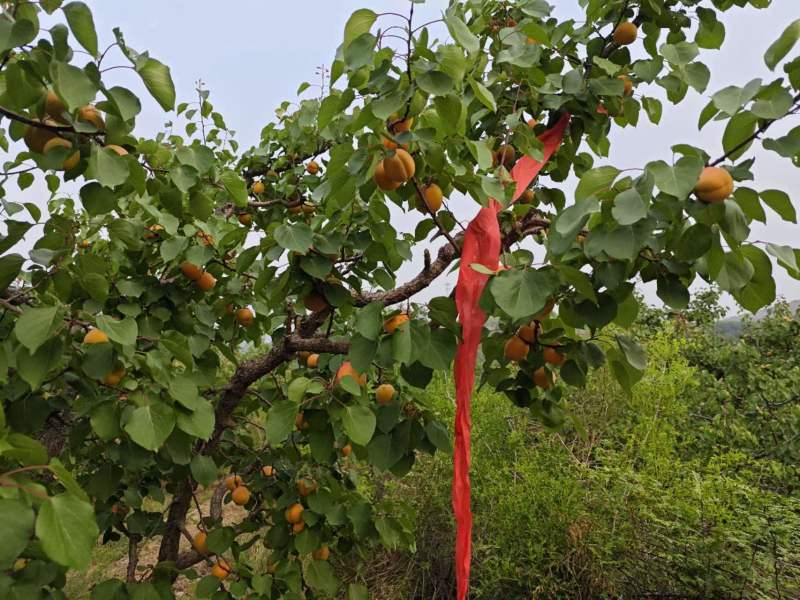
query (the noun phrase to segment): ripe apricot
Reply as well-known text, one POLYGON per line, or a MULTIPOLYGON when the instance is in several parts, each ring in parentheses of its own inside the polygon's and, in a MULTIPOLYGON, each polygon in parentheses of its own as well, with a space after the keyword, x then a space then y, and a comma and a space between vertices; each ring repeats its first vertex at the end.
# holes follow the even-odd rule
POLYGON ((555 366, 559 366, 563 364, 566 360, 566 356, 554 348, 550 347, 545 347, 543 351, 543 357, 546 362, 550 364, 555 366))
POLYGON ((302 351, 298 352, 298 358, 302 361, 306 361, 311 354, 311 352, 307 351, 302 351))
POLYGON ((637 38, 638 32, 638 28, 634 23, 626 21, 627 22, 620 23, 613 32, 613 39, 616 44, 621 45, 628 45, 633 43, 637 38))
POLYGON ((128 154, 128 151, 124 148, 118 145, 112 144, 110 144, 105 146, 105 148, 111 150, 120 156, 124 156, 128 154))
POLYGON ((349 443, 347 444, 341 448, 341 453, 343 457, 347 457, 351 454, 352 450, 352 445, 349 443))
POLYGON ((409 316, 404 313, 400 313, 385 320, 383 325, 384 331, 388 334, 392 334, 403 324, 409 321, 409 316))
POLYGON ((384 191, 391 191, 395 190, 401 186, 401 182, 396 182, 389 179, 386 173, 383 160, 377 165, 373 174, 373 180, 380 189, 384 191))
POLYGON ((306 202, 302 204, 301 209, 304 214, 308 214, 309 215, 314 213, 316 209, 316 205, 313 205, 315 204, 308 202, 306 202))
POLYGON ((214 244, 214 239, 212 235, 199 229, 195 235, 201 242, 205 246, 209 246, 214 244))
POLYGON ((312 292, 303 299, 303 303, 306 308, 307 309, 312 312, 319 312, 328 308, 328 303, 324 297, 319 292, 312 292))
POLYGON ((235 317, 237 322, 244 327, 248 327, 252 325, 255 316, 253 312, 250 308, 244 307, 245 308, 240 308, 236 311, 236 315, 235 317))
POLYGON ((529 127, 534 128, 538 123, 537 119, 533 118, 529 118, 531 119, 528 119, 527 124, 529 127))
POLYGON ((195 284, 202 292, 206 292, 214 288, 216 284, 216 279, 211 274, 207 272, 203 272, 200 277, 196 280, 195 284))
POLYGON ((617 78, 623 82, 624 86, 624 96, 631 96, 633 93, 633 83, 631 79, 626 75, 619 75, 617 78))
POLYGON ((200 554, 207 554, 208 551, 207 546, 207 534, 201 531, 196 534, 193 539, 192 544, 193 548, 200 554))
POLYGON ((424 201, 428 209, 432 213, 436 213, 441 208, 443 200, 443 194, 441 189, 437 184, 433 183, 424 187, 422 191, 424 201))
POLYGON ((92 243, 88 240, 85 239, 80 242, 80 247, 85 249, 90 248, 91 244, 92 243))
POLYGON ((211 574, 220 580, 222 580, 226 578, 230 575, 231 569, 228 563, 222 559, 218 559, 212 568, 211 574))
POLYGON ((515 335, 528 344, 533 344, 536 340, 537 336, 537 332, 535 326, 529 325, 524 325, 519 327, 515 335))
POLYGON ((299 522, 292 525, 292 530, 294 535, 301 533, 304 529, 306 524, 302 521, 299 522))
POLYGON ((225 480, 226 487, 229 491, 233 491, 237 487, 243 484, 243 480, 241 476, 237 475, 229 475, 225 480))
POLYGON ((66 122, 63 115, 68 110, 65 104, 61 99, 54 91, 48 90, 45 96, 45 100, 44 105, 46 114, 54 119, 62 122, 66 122))
POLYGON ((312 368, 316 368, 318 364, 319 356, 318 354, 312 354, 307 357, 306 363, 307 367, 312 368))
POLYGON ((266 477, 272 477, 277 475, 276 470, 273 466, 269 465, 264 465, 261 470, 262 474, 266 477))
POLYGON ((295 420, 295 425, 298 430, 305 430, 309 428, 309 423, 305 419, 304 414, 301 412, 296 415, 295 420))
POLYGON ((83 340, 83 344, 89 344, 106 343, 110 341, 106 333, 99 329, 93 328, 88 331, 83 340))
POLYGON ((317 483, 312 480, 306 479, 301 479, 297 481, 296 486, 298 493, 301 497, 306 497, 318 489, 317 483))
MULTIPOLYGON (((45 128, 32 125, 26 127, 23 139, 27 147, 31 150, 38 153, 42 154, 46 143, 57 135, 57 134, 45 128)), ((58 125, 57 122, 51 119, 46 119, 42 122, 49 125, 58 125)))
POLYGON ((285 520, 289 523, 294 525, 301 522, 303 517, 304 508, 302 504, 296 503, 286 508, 284 514, 285 520))
POLYGON ((358 373, 353 367, 350 361, 345 361, 339 368, 335 377, 335 381, 338 385, 344 377, 349 376, 353 378, 360 386, 366 385, 367 378, 365 374, 358 373))
POLYGON ((395 389, 392 385, 388 383, 384 383, 379 386, 376 390, 376 399, 379 405, 385 406, 391 403, 394 397, 395 393, 395 389))
POLYGON ((231 493, 231 496, 234 503, 240 506, 245 505, 250 500, 251 494, 248 488, 244 485, 240 485, 235 487, 231 493))
POLYGON ((535 385, 543 389, 548 389, 552 386, 554 382, 554 378, 552 374, 548 372, 545 367, 540 367, 534 371, 533 376, 533 380, 535 385))
POLYGON ((530 204, 534 202, 535 198, 535 193, 531 189, 526 189, 520 196, 518 202, 521 203, 530 204))
POLYGON ((251 188, 251 192, 256 195, 258 195, 263 194, 265 190, 265 186, 263 182, 259 181, 257 181, 252 184, 251 188))
POLYGON ((311 556, 316 560, 327 561, 330 555, 330 551, 327 545, 324 545, 318 549, 313 551, 311 556))
POLYGON ((695 193, 700 200, 707 203, 718 203, 722 202, 732 194, 734 189, 734 184, 732 176, 726 169, 718 167, 706 167, 702 172, 699 180, 694 189, 695 193))
MULTIPOLYGON (((53 149, 61 147, 71 149, 72 147, 72 142, 60 137, 55 137, 45 143, 42 153, 46 155, 53 149)), ((78 163, 80 159, 80 151, 76 151, 65 158, 61 166, 61 170, 67 171, 75 167, 78 163)))
POLYGON ((159 224, 153 224, 147 228, 148 233, 144 234, 145 239, 154 239, 159 237, 159 232, 164 230, 164 227, 159 224))
POLYGON ((390 181, 402 183, 406 182, 414 176, 416 168, 415 162, 412 156, 404 149, 399 148, 394 151, 394 155, 385 157, 383 165, 386 176, 390 181))
POLYGON ((318 173, 320 167, 319 166, 315 161, 310 161, 312 162, 309 162, 306 168, 307 172, 312 175, 318 173))
POLYGON ((515 335, 508 339, 504 347, 504 354, 507 359, 514 361, 519 362, 525 359, 529 352, 529 346, 524 340, 515 335))
POLYGON ((184 276, 188 278, 193 281, 197 281, 203 275, 204 271, 198 266, 188 261, 183 261, 180 266, 180 269, 184 276))
POLYGON ((394 134, 405 132, 410 130, 414 123, 414 117, 408 117, 402 120, 399 115, 394 112, 387 120, 387 129, 394 134))
POLYGON ((103 118, 100 112, 95 106, 88 105, 79 109, 77 116, 78 120, 90 123, 98 130, 104 130, 106 126, 103 118))
POLYGON ((516 160, 516 151, 511 145, 505 144, 500 146, 493 156, 493 161, 495 166, 503 165, 506 169, 510 170, 513 166, 516 160))
POLYGON ((237 216, 239 223, 243 225, 248 227, 252 224, 253 218, 252 214, 248 213, 242 213, 237 216))
POLYGON ((124 377, 126 372, 123 367, 119 367, 104 376, 103 383, 108 386, 116 386, 121 382, 124 377))

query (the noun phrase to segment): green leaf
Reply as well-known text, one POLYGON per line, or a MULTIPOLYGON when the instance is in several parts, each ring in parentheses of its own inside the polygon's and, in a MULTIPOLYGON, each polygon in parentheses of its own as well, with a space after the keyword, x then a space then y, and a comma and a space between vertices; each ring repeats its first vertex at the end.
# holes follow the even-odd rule
POLYGON ((19 462, 25 466, 46 464, 48 456, 47 451, 40 442, 25 435, 18 433, 11 433, 6 436, 5 441, 8 445, 2 452, 3 455, 19 462))
POLYGON ((707 225, 700 223, 696 223, 684 231, 677 243, 675 250, 676 257, 681 260, 688 261, 694 260, 704 255, 710 250, 713 240, 713 235, 711 229, 707 225))
POLYGON ((707 88, 711 75, 710 71, 706 65, 699 62, 688 64, 684 69, 686 83, 696 90, 699 93, 704 93, 707 88))
POLYGON ((67 469, 59 459, 55 457, 50 460, 49 465, 51 471, 59 483, 70 493, 79 499, 87 502, 91 501, 89 497, 80 486, 71 471, 67 469))
POLYGON ((0 21, 0 52, 5 52, 13 48, 27 44, 35 39, 37 31, 34 23, 26 19, 21 19, 14 21, 4 17, 0 21))
POLYGON ((630 225, 639 221, 646 217, 648 213, 648 209, 639 193, 634 187, 619 194, 614 200, 612 210, 612 214, 615 220, 621 225, 630 225))
POLYGON ((147 89, 165 111, 169 111, 174 109, 176 94, 174 84, 172 80, 169 68, 157 60, 152 58, 148 58, 143 64, 136 64, 136 70, 142 79, 147 89))
POLYGON ((728 123, 724 132, 722 141, 723 149, 731 160, 735 160, 742 156, 749 148, 754 141, 753 134, 755 132, 758 119, 752 112, 744 111, 733 116, 728 123))
POLYGON ((712 10, 698 6, 697 12, 700 22, 697 33, 695 38, 695 42, 699 47, 707 49, 720 49, 725 38, 725 29, 724 24, 717 20, 716 13, 712 10))
POLYGON ((79 192, 82 204, 90 216, 96 216, 109 213, 117 207, 118 199, 112 190, 104 186, 97 182, 90 182, 82 187, 79 192))
POLYGON ((695 59, 700 52, 696 44, 687 42, 680 42, 676 44, 666 44, 661 46, 660 51, 662 56, 669 62, 674 65, 687 65, 695 59))
POLYGON ((87 74, 80 68, 61 62, 53 62, 51 66, 51 76, 53 80, 56 93, 60 96, 71 110, 84 106, 92 102, 98 90, 87 74))
POLYGON ((612 166, 603 166, 588 170, 582 176, 575 191, 575 199, 579 201, 609 189, 619 174, 620 170, 612 166))
POLYGON ((351 583, 348 587, 347 597, 346 600, 369 600, 369 596, 367 587, 361 584, 351 583))
POLYGON ((479 82, 472 78, 469 78, 469 84, 473 92, 480 102, 492 112, 496 112, 497 108, 496 101, 491 91, 479 82))
POLYGON ((382 330, 383 321, 382 316, 383 305, 377 302, 373 302, 359 310, 356 316, 355 327, 356 332, 368 340, 377 340, 382 330))
POLYGON ((800 18, 788 25, 776 41, 769 47, 764 56, 765 63, 770 70, 774 70, 777 65, 792 49, 800 37, 800 18))
POLYGON ((128 421, 123 427, 134 442, 148 450, 157 451, 167 439, 175 427, 176 419, 173 408, 161 402, 155 401, 148 405, 137 408, 132 412, 128 421))
POLYGON ((0 293, 4 292, 14 281, 20 273, 25 260, 20 254, 10 254, 0 257, 0 293))
POLYGON ((50 498, 41 505, 34 529, 44 551, 50 559, 60 564, 77 569, 84 569, 90 562, 92 550, 96 544, 99 531, 91 504, 83 501, 70 494, 61 494, 50 498))
POLYGON ((686 198, 696 185, 704 166, 702 159, 692 156, 684 156, 672 167, 662 161, 655 161, 647 164, 645 169, 654 175, 656 185, 661 191, 682 200, 686 198))
POLYGON ((305 395, 306 391, 311 383, 311 380, 305 377, 297 377, 290 382, 287 391, 287 396, 290 401, 296 404, 300 404, 305 395))
POLYGON ((317 118, 317 125, 318 129, 322 130, 337 116, 341 102, 341 95, 332 95, 324 98, 320 105, 317 118))
POLYGON ((126 182, 129 175, 129 167, 125 158, 119 155, 114 151, 97 145, 93 145, 89 159, 89 168, 85 176, 97 179, 99 183, 108 188, 113 188, 126 182))
POLYGON ((572 266, 562 263, 556 267, 566 283, 573 286, 578 293, 585 298, 597 303, 597 296, 591 280, 587 274, 572 266))
POLYGON ((108 335, 110 340, 124 346, 135 346, 138 333, 138 326, 136 320, 130 317, 121 320, 117 320, 106 315, 100 315, 96 318, 97 326, 108 335))
POLYGON ((724 255, 714 278, 715 280, 723 290, 733 293, 743 288, 751 279, 754 273, 754 268, 752 263, 743 256, 742 252, 729 252, 724 255))
POLYGON ((3 543, 0 547, 0 569, 5 570, 10 568, 15 560, 26 547, 33 533, 35 516, 32 508, 19 500, 0 498, 0 530, 3 534, 3 543))
POLYGON ((716 93, 712 97, 712 102, 719 110, 731 115, 735 114, 746 104, 755 97, 761 88, 761 79, 754 79, 741 88, 734 86, 730 86, 723 89, 716 93))
POLYGON ((616 340, 620 349, 627 360, 630 366, 640 371, 644 370, 646 367, 646 356, 643 349, 635 340, 623 335, 617 335, 616 340))
POLYGON ((429 440, 435 447, 443 452, 449 453, 452 452, 451 436, 446 426, 441 421, 431 421, 425 426, 426 435, 429 440))
POLYGON ((557 289, 559 281, 556 271, 546 268, 540 270, 530 269, 506 271, 491 280, 490 286, 492 294, 497 305, 513 319, 518 320, 531 317, 542 310, 552 295, 557 289))
POLYGON ((454 40, 470 54, 476 53, 480 48, 478 37, 473 34, 464 22, 452 10, 445 12, 445 23, 454 40))
POLYGON ((741 251, 748 262, 753 265, 754 271, 752 277, 745 286, 733 293, 734 297, 740 305, 754 314, 760 309, 773 303, 776 297, 776 286, 772 274, 772 264, 766 253, 755 245, 741 247, 741 251))
POLYGON ((226 170, 220 176, 220 180, 236 206, 243 207, 247 206, 248 198, 248 193, 246 183, 242 177, 234 171, 226 170))
POLYGON ((760 197, 764 203, 770 207, 786 221, 793 223, 797 223, 797 214, 788 195, 784 192, 772 189, 761 192, 760 197))
POLYGON ((302 254, 306 253, 313 243, 313 233, 308 225, 300 223, 290 224, 286 223, 281 225, 275 229, 274 234, 275 241, 283 248, 302 254))
POLYGON ((376 418, 374 413, 369 407, 361 405, 350 405, 345 407, 342 417, 343 426, 346 434, 354 443, 363 446, 367 445, 371 439, 375 431, 376 423, 376 418))
POLYGON ((662 103, 658 99, 647 97, 642 97, 642 104, 648 117, 652 124, 658 124, 661 119, 663 111, 662 103))
POLYGON ((341 583, 335 574, 333 568, 328 561, 313 560, 306 564, 304 578, 306 582, 310 587, 328 597, 333 597, 341 586, 341 583))
POLYGON ((442 71, 431 71, 422 73, 416 77, 416 82, 422 90, 434 96, 442 96, 447 94, 453 90, 454 82, 450 75, 442 71))
POLYGON ((800 267, 798 264, 796 251, 791 247, 784 245, 778 245, 770 243, 766 245, 767 252, 777 258, 779 261, 787 270, 796 272, 800 271, 800 267))
POLYGON ((17 340, 33 354, 41 346, 51 338, 61 318, 59 308, 55 306, 39 308, 28 308, 20 315, 15 324, 14 333, 17 340))
POLYGON ((205 440, 208 440, 213 432, 215 421, 215 414, 210 402, 204 400, 199 402, 198 406, 190 414, 183 411, 178 411, 176 415, 176 422, 179 429, 193 437, 205 440))
POLYGON ((197 454, 191 459, 190 468, 193 478, 200 484, 204 486, 210 486, 217 479, 217 468, 214 461, 211 457, 199 454, 197 454))
POLYGON ((371 10, 366 9, 360 9, 352 13, 345 26, 343 48, 347 48, 354 40, 363 34, 368 33, 377 18, 377 14, 371 10))
POLYGON ((689 291, 677 277, 669 275, 667 276, 659 277, 657 281, 657 295, 666 305, 674 309, 683 310, 688 306, 690 299, 689 291))
POLYGON ((94 57, 98 56, 98 43, 97 36, 93 19, 91 12, 87 5, 82 2, 71 2, 63 6, 63 10, 67 21, 73 34, 82 47, 94 57))
POLYGON ((266 437, 267 442, 273 445, 280 445, 288 438, 294 428, 295 418, 298 413, 297 405, 293 402, 289 401, 283 401, 274 403, 267 414, 266 437))
POLYGON ((357 70, 369 64, 373 59, 373 53, 377 41, 376 37, 368 33, 364 33, 356 38, 344 49, 343 56, 348 67, 352 70, 357 70))
POLYGON ((756 116, 763 119, 778 119, 784 117, 789 111, 793 103, 793 98, 789 91, 783 88, 779 88, 771 90, 768 96, 757 99, 749 110, 756 116))

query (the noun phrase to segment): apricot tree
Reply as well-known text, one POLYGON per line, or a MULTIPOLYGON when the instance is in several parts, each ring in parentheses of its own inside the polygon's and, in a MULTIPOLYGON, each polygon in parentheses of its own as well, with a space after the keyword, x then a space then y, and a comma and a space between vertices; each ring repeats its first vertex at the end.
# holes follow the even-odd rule
POLYGON ((0 240, 0 376, 3 384, 0 423, 0 596, 60 597, 70 571, 87 567, 95 544, 128 540, 127 581, 111 579, 92 589, 92 598, 169 598, 177 576, 197 579, 198 597, 304 598, 333 596, 345 586, 350 600, 369 597, 359 577, 344 582, 331 563, 379 544, 392 548, 413 546, 413 514, 375 489, 376 478, 407 473, 421 452, 450 451, 448 428, 429 409, 425 390, 435 373, 450 370, 462 332, 453 297, 441 295, 421 304, 413 299, 458 264, 465 233, 446 202, 498 203, 503 265, 466 264, 488 281, 479 305, 493 319, 483 333, 480 379, 550 427, 572 426, 564 395, 605 363, 625 390, 641 379, 645 358, 641 347, 623 331, 637 315, 636 280, 656 281, 660 299, 678 311, 687 305, 692 281, 713 281, 751 311, 775 299, 772 258, 797 278, 799 254, 791 247, 747 241, 751 221, 766 221, 765 206, 793 223, 796 213, 786 192, 750 185, 753 144, 799 163, 800 127, 771 138, 773 125, 800 110, 800 59, 786 60, 800 34, 800 22, 792 23, 766 51, 764 77, 711 94, 698 122, 725 121, 722 156, 712 158, 704 149, 676 142, 672 155, 626 172, 609 164, 610 131, 662 118, 661 94, 678 105, 691 89, 704 95, 710 75, 700 52, 721 47, 726 31, 717 14, 737 6, 767 7, 768 0, 581 0, 585 21, 556 20, 546 0, 454 0, 436 23, 417 23, 412 0, 407 14, 359 10, 350 17, 321 97, 280 106, 277 121, 263 127, 258 145, 243 152, 202 87, 195 102, 178 104, 169 69, 146 52, 134 51, 117 29, 109 47, 100 47, 90 9, 80 2, 6 0, 0 3, 0 144, 7 155, 0 180, 5 234, 0 240), (134 133, 141 93, 110 83, 116 68, 132 69, 161 108, 176 112, 169 130, 149 140, 134 133), (509 173, 520 158, 544 159, 543 133, 569 119, 563 142, 531 189, 517 189, 509 173), (419 216, 413 235, 396 230, 388 205, 419 216), (399 282, 396 273, 420 245, 425 250, 417 276, 399 282), (50 195, 45 203, 16 202, 13 195, 35 184, 50 195), (140 561, 141 547, 158 543, 157 561, 140 561), (267 566, 253 560, 254 544, 271 549, 267 566), (580 181, 569 200, 559 186, 570 176, 580 181))

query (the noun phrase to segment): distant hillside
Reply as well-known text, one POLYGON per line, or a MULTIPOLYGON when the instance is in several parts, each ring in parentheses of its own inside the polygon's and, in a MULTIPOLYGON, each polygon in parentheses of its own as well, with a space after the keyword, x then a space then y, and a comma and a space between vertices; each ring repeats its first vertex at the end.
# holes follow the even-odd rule
MULTIPOLYGON (((731 338, 739 337, 746 321, 750 320, 757 321, 761 320, 769 314, 771 307, 767 307, 758 311, 755 315, 741 314, 718 321, 715 326, 715 330, 724 337, 731 338)), ((788 303, 792 312, 795 313, 800 309, 800 300, 796 300, 788 303)))

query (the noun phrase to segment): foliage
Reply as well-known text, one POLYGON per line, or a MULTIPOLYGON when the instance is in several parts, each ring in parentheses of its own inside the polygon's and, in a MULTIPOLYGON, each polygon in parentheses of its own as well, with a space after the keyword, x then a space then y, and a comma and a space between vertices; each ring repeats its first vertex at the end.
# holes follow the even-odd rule
MULTIPOLYGON (((751 388, 788 388, 796 379, 800 355, 777 352, 763 359, 773 367, 768 372, 752 361, 752 339, 768 339, 775 348, 796 347, 797 320, 786 321, 781 312, 751 327, 741 342, 724 342, 706 328, 687 329, 669 323, 648 337, 649 367, 631 397, 617 393, 605 368, 584 391, 570 395, 570 410, 576 424, 553 435, 519 414, 508 401, 488 390, 476 396, 473 495, 476 523, 476 543, 472 590, 474 598, 537 597, 545 598, 720 597, 773 598, 797 596, 799 575, 796 459, 782 453, 788 448, 763 430, 766 420, 753 419, 753 406, 724 400, 719 385, 729 381, 738 389, 740 375, 753 365, 747 376, 751 388), (713 347, 725 360, 724 366, 707 356, 713 347), (692 364, 700 353, 715 366, 692 364)), ((449 598, 452 584, 452 555, 442 548, 443 540, 453 540, 448 481, 450 466, 445 456, 424 460, 410 476, 392 485, 390 495, 412 499, 418 512, 417 553, 376 557, 365 573, 382 598, 449 598)), ((799 401, 770 414, 773 431, 797 430, 799 401)), ((442 411, 451 405, 444 380, 437 388, 442 411)))
MULTIPOLYGON (((583 0, 586 20, 557 22, 545 0, 452 2, 442 20, 453 40, 435 41, 431 24, 419 26, 408 16, 358 10, 349 20, 321 97, 283 104, 255 147, 242 151, 202 86, 196 102, 178 103, 169 67, 129 46, 119 29, 103 51, 90 9, 82 2, 4 0, 0 5, 0 146, 8 154, 0 185, 6 234, 0 240, 2 407, 0 414, 0 518, 8 544, 1 557, 0 593, 60 597, 68 570, 85 568, 94 542, 127 538, 131 559, 126 582, 111 580, 93 588, 93 598, 169 597, 176 577, 201 578, 194 564, 216 567, 196 585, 199 596, 327 597, 344 588, 322 547, 344 555, 352 549, 412 547, 411 521, 401 502, 388 502, 359 480, 363 470, 408 474, 420 453, 447 449, 450 443, 425 391, 435 372, 450 369, 460 332, 452 298, 435 298, 424 307, 410 301, 457 260, 463 238, 437 191, 500 202, 505 269, 491 270, 482 305, 501 327, 484 338, 482 383, 506 394, 552 428, 563 426, 568 386, 585 387, 589 372, 605 365, 628 394, 645 372, 645 353, 624 329, 637 314, 634 280, 657 281, 660 298, 677 310, 688 305, 690 284, 698 277, 717 284, 751 312, 775 299, 770 253, 791 275, 799 275, 796 249, 747 242, 750 222, 764 219, 764 205, 794 223, 796 214, 786 192, 746 187, 754 160, 745 157, 755 140, 797 164, 797 130, 775 139, 764 136, 774 122, 799 110, 800 68, 791 56, 798 36, 796 23, 782 32, 765 57, 766 69, 782 73, 774 81, 727 87, 713 95, 699 122, 726 121, 722 156, 714 160, 702 149, 676 143, 677 160, 649 162, 635 178, 607 163, 611 127, 636 127, 642 110, 657 123, 664 108, 656 98, 634 94, 655 83, 677 105, 691 88, 704 93, 711 74, 699 59, 703 49, 720 47, 725 34, 716 14, 737 6, 764 7, 764 0, 583 0), (567 111, 572 117, 563 146, 542 172, 550 179, 524 194, 508 181, 509 154, 542 157, 540 134, 567 111), (135 92, 108 82, 111 68, 131 68, 157 105, 177 116, 169 131, 148 139, 136 136, 135 123, 144 101, 135 92), (208 542, 188 547, 186 517, 199 489, 218 483, 200 527, 208 542), (394 273, 439 235, 447 241, 412 280, 398 285, 394 273), (423 214, 413 235, 400 233, 391 224, 388 203, 423 214), (22 191, 38 180, 50 193, 46 208, 10 199, 15 183, 22 191), (518 369, 504 356, 503 344, 528 322, 529 328, 518 369), (268 573, 254 571, 246 550, 261 543, 275 552, 268 573), (161 540, 156 564, 137 564, 139 544, 157 536, 161 540), (223 523, 222 504, 232 501, 245 505, 246 515, 236 524, 223 523), (516 243, 530 237, 548 252, 544 267, 516 243), (573 174, 581 180, 570 205, 557 185, 573 174), (641 58, 626 45, 641 27, 641 58), (379 383, 393 386, 384 403, 373 398, 379 383), (627 40, 614 35, 616 26, 629 19, 627 40), (703 166, 723 165, 712 173, 710 189, 703 166), (11 252, 24 238, 31 251, 11 252), (218 477, 232 472, 231 490, 218 477)), ((360 581, 347 588, 351 600, 366 597, 360 581)))

